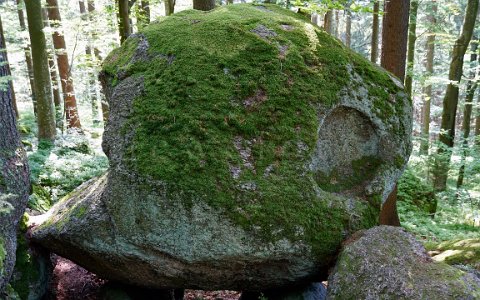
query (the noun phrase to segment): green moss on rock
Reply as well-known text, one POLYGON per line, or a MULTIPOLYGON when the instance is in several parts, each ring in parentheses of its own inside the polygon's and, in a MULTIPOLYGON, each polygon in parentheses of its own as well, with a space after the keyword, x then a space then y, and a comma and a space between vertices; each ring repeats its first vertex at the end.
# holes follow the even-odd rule
MULTIPOLYGON (((204 201, 214 208, 224 209, 231 220, 249 230, 258 226, 264 230, 263 237, 275 241, 275 234, 279 229, 293 240, 307 238, 311 244, 328 249, 342 241, 344 228, 349 227, 349 217, 345 215, 345 202, 334 202, 328 194, 319 199, 315 187, 314 174, 304 171, 316 145, 318 122, 317 107, 332 107, 339 102, 339 93, 349 87, 352 70, 365 80, 379 116, 386 121, 401 110, 402 101, 391 101, 390 97, 401 90, 386 72, 369 63, 299 15, 272 5, 261 7, 254 5, 236 5, 218 8, 208 13, 193 10, 181 12, 150 25, 139 34, 132 37, 107 57, 102 69, 114 85, 127 76, 143 77, 144 91, 133 103, 133 112, 124 128, 124 134, 132 127, 136 128, 134 138, 123 159, 124 164, 146 178, 156 179, 166 183, 168 196, 173 199, 180 198, 187 206, 196 201, 204 201), (251 167, 245 167, 239 148, 248 147, 251 154, 251 167), (318 228, 329 228, 328 238, 318 234, 318 228), (232 178, 232 166, 241 168, 238 178, 232 178), (305 229, 306 234, 300 237, 295 233, 298 226, 305 229), (297 145, 304 145, 304 151, 297 145)), ((345 181, 349 184, 354 184, 369 172, 364 166, 356 166, 357 175, 345 181)), ((365 214, 375 219, 360 224, 373 224, 377 217, 365 214)), ((381 163, 373 159, 375 169, 381 163)), ((367 201, 363 208, 369 210, 367 201)))

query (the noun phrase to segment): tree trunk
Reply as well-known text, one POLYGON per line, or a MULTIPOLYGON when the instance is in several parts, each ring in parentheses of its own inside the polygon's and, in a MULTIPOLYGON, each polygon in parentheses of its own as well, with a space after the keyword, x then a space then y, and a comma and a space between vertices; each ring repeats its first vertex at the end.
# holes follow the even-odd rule
MULTIPOLYGON (((58 83, 58 75, 57 70, 54 59, 54 52, 55 50, 49 40, 46 44, 49 44, 48 59, 50 75, 52 87, 54 106, 55 104, 56 127, 62 129, 63 127, 63 116, 61 106, 62 100, 58 83)), ((48 13, 46 8, 42 8, 42 15, 45 29, 50 26, 48 19, 48 13)))
MULTIPOLYGON (((18 225, 19 221, 24 213, 27 202, 30 188, 29 177, 29 172, 25 152, 20 142, 20 138, 16 126, 16 118, 14 109, 13 92, 11 84, 7 84, 0 89, 0 203, 0 250, 3 255, 0 262, 0 297, 5 294, 6 286, 12 274, 15 263, 16 240, 18 225)), ((10 76, 10 72, 7 58, 6 51, 0 51, 0 78, 10 76)), ((0 47, 4 49, 5 41, 2 26, 1 15, 0 17, 0 47)))
POLYGON ((215 8, 215 0, 193 0, 193 9, 204 11, 209 11, 215 8))
MULTIPOLYGON (((98 107, 98 87, 96 77, 95 67, 97 64, 99 50, 95 46, 92 54, 92 48, 91 44, 95 42, 95 29, 92 30, 88 28, 86 31, 87 34, 85 51, 87 64, 86 71, 88 80, 87 89, 88 93, 87 94, 91 104, 92 114, 92 121, 94 125, 98 124, 100 123, 98 107)), ((95 5, 93 0, 87 0, 88 4, 88 16, 86 9, 84 1, 80 0, 79 3, 79 7, 82 20, 86 21, 88 20, 92 25, 94 21, 92 15, 95 11, 95 5)))
POLYGON ((403 81, 405 76, 405 64, 407 44, 409 13, 409 4, 410 0, 386 0, 384 8, 382 39, 382 43, 381 66, 392 73, 403 81))
POLYGON ((475 123, 475 146, 480 148, 480 92, 477 99, 477 105, 475 123))
MULTIPOLYGON (((32 59, 31 60, 30 45, 28 41, 27 40, 27 44, 24 49, 27 68, 29 79, 30 86, 31 90, 31 95, 33 106, 34 113, 35 117, 37 115, 36 108, 36 100, 34 84, 33 70, 32 59)), ((17 10, 20 26, 20 28, 22 32, 27 30, 26 27, 24 15, 23 10, 23 0, 17 0, 17 10)))
MULTIPOLYGON (((6 73, 6 75, 1 75, 3 76, 7 76, 11 77, 11 72, 9 64, 4 36, 2 23, 0 17, 0 66, 4 66, 6 73)), ((14 108, 15 115, 18 119, 19 116, 15 93, 14 90, 13 82, 12 78, 9 78, 7 84, 10 91, 12 104, 13 110, 14 108)), ((0 80, 0 90, 5 88, 5 86, 2 86, 2 82, 0 80)))
POLYGON ((136 13, 137 21, 137 25, 139 30, 140 30, 144 27, 150 23, 150 13, 149 0, 143 0, 141 1, 137 1, 137 15, 136 13))
POLYGON ((67 128, 74 128, 81 129, 81 125, 79 117, 72 77, 71 76, 71 71, 69 63, 65 40, 59 29, 61 23, 61 19, 57 0, 47 0, 48 8, 48 16, 50 20, 55 26, 55 30, 52 35, 54 47, 56 51, 57 63, 59 70, 64 100, 64 108, 67 124, 67 128))
POLYGON ((408 95, 412 96, 413 72, 414 67, 415 45, 417 37, 416 38, 417 17, 418 7, 419 5, 418 0, 412 0, 410 10, 410 19, 408 31, 408 41, 407 64, 407 71, 405 81, 405 88, 408 94, 408 95))
POLYGON ((373 13, 372 31, 371 48, 371 62, 376 63, 377 63, 378 56, 379 36, 379 27, 380 23, 379 22, 379 10, 380 6, 379 4, 379 0, 374 0, 373 13))
POLYGON ((339 11, 337 10, 335 10, 335 14, 334 31, 334 36, 338 38, 339 36, 339 23, 340 25, 339 11))
POLYGON ((461 187, 463 184, 465 169, 465 161, 468 151, 468 140, 470 133, 470 127, 472 111, 474 95, 478 85, 476 79, 480 74, 477 69, 477 72, 474 71, 475 69, 473 65, 477 60, 477 56, 478 42, 476 41, 471 43, 471 66, 470 79, 467 84, 467 90, 464 107, 462 127, 463 131, 463 138, 461 160, 461 165, 459 170, 459 174, 457 180, 457 189, 461 187))
POLYGON ((461 79, 463 71, 463 59, 472 36, 479 5, 479 0, 468 0, 462 31, 459 37, 456 41, 452 53, 452 57, 449 72, 449 79, 451 83, 448 85, 443 102, 443 106, 441 126, 441 131, 439 137, 440 144, 435 158, 434 169, 434 186, 437 191, 442 191, 446 189, 447 180, 452 148, 454 143, 456 115, 458 103, 459 90, 458 85, 461 79))
MULTIPOLYGON (((381 66, 392 73, 403 81, 405 74, 405 66, 408 31, 409 7, 410 5, 409 0, 386 0, 384 10, 382 40, 382 45, 381 66)), ((396 184, 394 189, 384 204, 380 214, 380 224, 397 226, 401 226, 396 208, 397 188, 396 184)))
POLYGON ((120 39, 121 43, 122 43, 127 39, 130 34, 131 30, 131 26, 129 16, 129 10, 130 12, 128 0, 117 0, 118 6, 119 31, 120 39))
POLYGON ((34 84, 37 103, 37 112, 38 134, 39 139, 54 140, 56 135, 55 120, 55 111, 53 102, 48 62, 48 57, 44 32, 43 31, 42 9, 40 0, 29 0, 25 2, 31 46, 32 59, 34 76, 34 84))
MULTIPOLYGON (((426 44, 426 63, 425 61, 426 75, 429 77, 433 75, 434 69, 435 38, 436 38, 435 32, 436 20, 437 6, 436 2, 432 2, 431 13, 427 16, 427 20, 429 24, 429 28, 428 33, 426 44)), ((420 154, 428 155, 429 147, 430 119, 430 112, 431 104, 433 97, 432 86, 429 82, 423 89, 424 100, 422 110, 423 115, 422 134, 422 138, 420 148, 420 154)))
POLYGON ((168 16, 174 13, 175 2, 177 2, 174 0, 166 0, 164 1, 165 9, 165 15, 168 16))
POLYGON ((324 26, 323 26, 325 31, 330 34, 333 34, 334 30, 333 17, 333 11, 329 9, 326 13, 324 17, 324 26))
POLYGON ((346 17, 346 24, 345 40, 345 44, 349 49, 351 46, 351 36, 352 14, 350 6, 351 6, 351 1, 348 1, 346 5, 345 12, 344 10, 346 17))

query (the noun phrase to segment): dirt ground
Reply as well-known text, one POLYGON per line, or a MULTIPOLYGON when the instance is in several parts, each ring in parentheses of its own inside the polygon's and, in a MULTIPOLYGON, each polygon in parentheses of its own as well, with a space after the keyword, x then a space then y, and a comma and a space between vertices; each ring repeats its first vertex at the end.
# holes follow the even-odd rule
MULTIPOLYGON (((53 273, 53 279, 51 285, 51 289, 55 294, 57 300, 101 300, 101 289, 107 282, 67 259, 60 257, 55 257, 56 263, 53 273)), ((239 300, 241 293, 236 291, 213 291, 187 290, 185 292, 184 300, 239 300)))

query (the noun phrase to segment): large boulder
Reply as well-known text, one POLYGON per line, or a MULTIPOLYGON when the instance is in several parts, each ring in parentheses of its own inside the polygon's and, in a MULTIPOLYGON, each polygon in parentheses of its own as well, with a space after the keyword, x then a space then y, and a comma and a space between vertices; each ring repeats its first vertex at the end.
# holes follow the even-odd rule
POLYGON ((416 241, 414 237, 399 227, 379 226, 366 231, 358 232, 349 239, 339 257, 335 267, 329 278, 327 299, 431 299, 480 299, 480 279, 474 275, 443 263, 433 261, 420 242, 416 241))
POLYGON ((110 161, 109 172, 98 179, 84 184, 49 212, 50 218, 33 231, 33 238, 46 247, 107 278, 151 288, 179 288, 226 289, 258 291, 308 280, 325 278, 343 239, 352 232, 375 225, 382 205, 405 167, 411 148, 411 103, 398 80, 345 47, 341 43, 293 12, 274 6, 230 5, 207 12, 188 10, 160 20, 133 36, 108 56, 103 65, 102 80, 111 111, 104 135, 103 148, 110 161))

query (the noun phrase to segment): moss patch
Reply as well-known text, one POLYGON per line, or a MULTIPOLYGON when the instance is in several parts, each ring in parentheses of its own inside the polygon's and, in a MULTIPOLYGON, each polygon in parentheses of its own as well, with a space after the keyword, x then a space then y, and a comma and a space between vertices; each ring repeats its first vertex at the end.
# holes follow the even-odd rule
MULTIPOLYGON (((343 239, 344 229, 352 225, 343 201, 334 201, 327 192, 319 198, 313 173, 306 171, 305 167, 316 145, 318 121, 317 110, 319 106, 330 107, 338 102, 338 94, 350 84, 350 68, 368 80, 371 94, 383 120, 396 114, 396 103, 388 101, 389 93, 399 90, 386 74, 299 15, 269 4, 267 13, 253 5, 233 5, 218 8, 208 13, 190 10, 175 14, 145 28, 141 33, 149 43, 147 60, 134 59, 136 49, 141 43, 141 36, 132 37, 120 48, 111 53, 104 63, 103 70, 114 84, 126 76, 143 76, 145 88, 144 93, 134 101, 134 113, 124 128, 136 128, 134 141, 125 156, 123 163, 145 177, 161 180, 166 183, 168 196, 173 199, 181 199, 187 206, 195 201, 204 201, 216 208, 224 209, 231 220, 249 230, 260 227, 262 237, 271 240, 287 236, 292 240, 305 240, 318 249, 331 249, 343 239), (247 161, 239 149, 248 149, 247 161), (235 168, 239 170, 237 179, 231 174, 235 168)), ((367 203, 360 203, 359 215, 371 209, 367 203)), ((375 219, 357 223, 363 225, 375 223, 375 219)), ((358 167, 358 175, 367 172, 358 167)), ((375 217, 369 211, 365 218, 375 217)))

